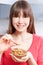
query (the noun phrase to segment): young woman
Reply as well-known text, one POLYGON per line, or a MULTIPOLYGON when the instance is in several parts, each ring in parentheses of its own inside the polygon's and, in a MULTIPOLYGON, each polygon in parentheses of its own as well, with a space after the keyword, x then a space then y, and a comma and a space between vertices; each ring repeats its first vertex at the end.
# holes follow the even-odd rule
POLYGON ((3 43, 1 44, 3 45, 0 44, 0 46, 2 52, 1 61, 2 65, 43 65, 43 38, 40 38, 42 37, 35 35, 37 34, 33 34, 35 33, 34 24, 34 19, 32 10, 30 5, 27 1, 23 0, 19 1, 16 1, 12 6, 10 10, 10 21, 9 25, 8 34, 4 35, 0 40, 0 43, 3 43), (25 56, 21 58, 17 58, 16 56, 14 56, 10 53, 12 49, 14 49, 15 48, 20 48, 27 51, 27 52, 26 56, 25 56), (3 46, 3 50, 2 48, 3 46))

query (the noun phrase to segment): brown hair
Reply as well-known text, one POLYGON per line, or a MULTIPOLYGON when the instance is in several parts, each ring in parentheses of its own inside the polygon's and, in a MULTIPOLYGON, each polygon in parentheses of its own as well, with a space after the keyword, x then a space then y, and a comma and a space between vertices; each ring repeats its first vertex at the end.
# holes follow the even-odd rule
POLYGON ((35 34, 34 22, 34 18, 32 10, 30 5, 27 1, 21 0, 22 1, 18 1, 13 4, 10 10, 10 20, 8 32, 9 34, 13 34, 16 30, 13 26, 12 23, 12 19, 13 15, 15 17, 17 17, 19 13, 21 10, 22 8, 23 12, 23 15, 26 17, 28 17, 29 15, 30 19, 30 24, 28 28, 27 29, 28 32, 33 34, 34 32, 35 34))

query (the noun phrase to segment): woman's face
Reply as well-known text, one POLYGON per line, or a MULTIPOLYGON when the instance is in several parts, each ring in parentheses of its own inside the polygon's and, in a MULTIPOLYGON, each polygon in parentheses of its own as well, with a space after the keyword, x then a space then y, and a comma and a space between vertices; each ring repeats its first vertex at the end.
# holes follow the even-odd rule
POLYGON ((30 21, 30 17, 25 17, 23 16, 23 12, 22 11, 20 12, 18 17, 13 17, 12 19, 12 23, 15 29, 19 32, 23 32, 24 30, 24 32, 28 30, 27 29, 29 25, 30 21))

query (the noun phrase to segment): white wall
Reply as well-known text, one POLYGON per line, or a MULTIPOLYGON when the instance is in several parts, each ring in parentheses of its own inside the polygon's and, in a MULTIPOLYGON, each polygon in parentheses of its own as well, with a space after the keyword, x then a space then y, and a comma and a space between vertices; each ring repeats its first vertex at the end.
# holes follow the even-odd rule
POLYGON ((35 26, 36 34, 43 37, 43 21, 35 21, 35 26))
MULTIPOLYGON (((43 4, 43 0, 25 0, 32 4, 43 4)), ((12 4, 16 1, 18 0, 0 0, 0 3, 3 4, 12 4)))

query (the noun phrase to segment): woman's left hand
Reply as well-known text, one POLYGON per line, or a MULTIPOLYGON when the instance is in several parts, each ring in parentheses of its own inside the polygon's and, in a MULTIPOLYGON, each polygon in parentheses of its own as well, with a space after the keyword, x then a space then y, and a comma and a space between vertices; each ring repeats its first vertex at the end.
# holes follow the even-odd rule
POLYGON ((28 51, 26 55, 27 56, 25 56, 21 58, 23 61, 24 62, 26 62, 31 56, 32 55, 31 52, 28 51))

